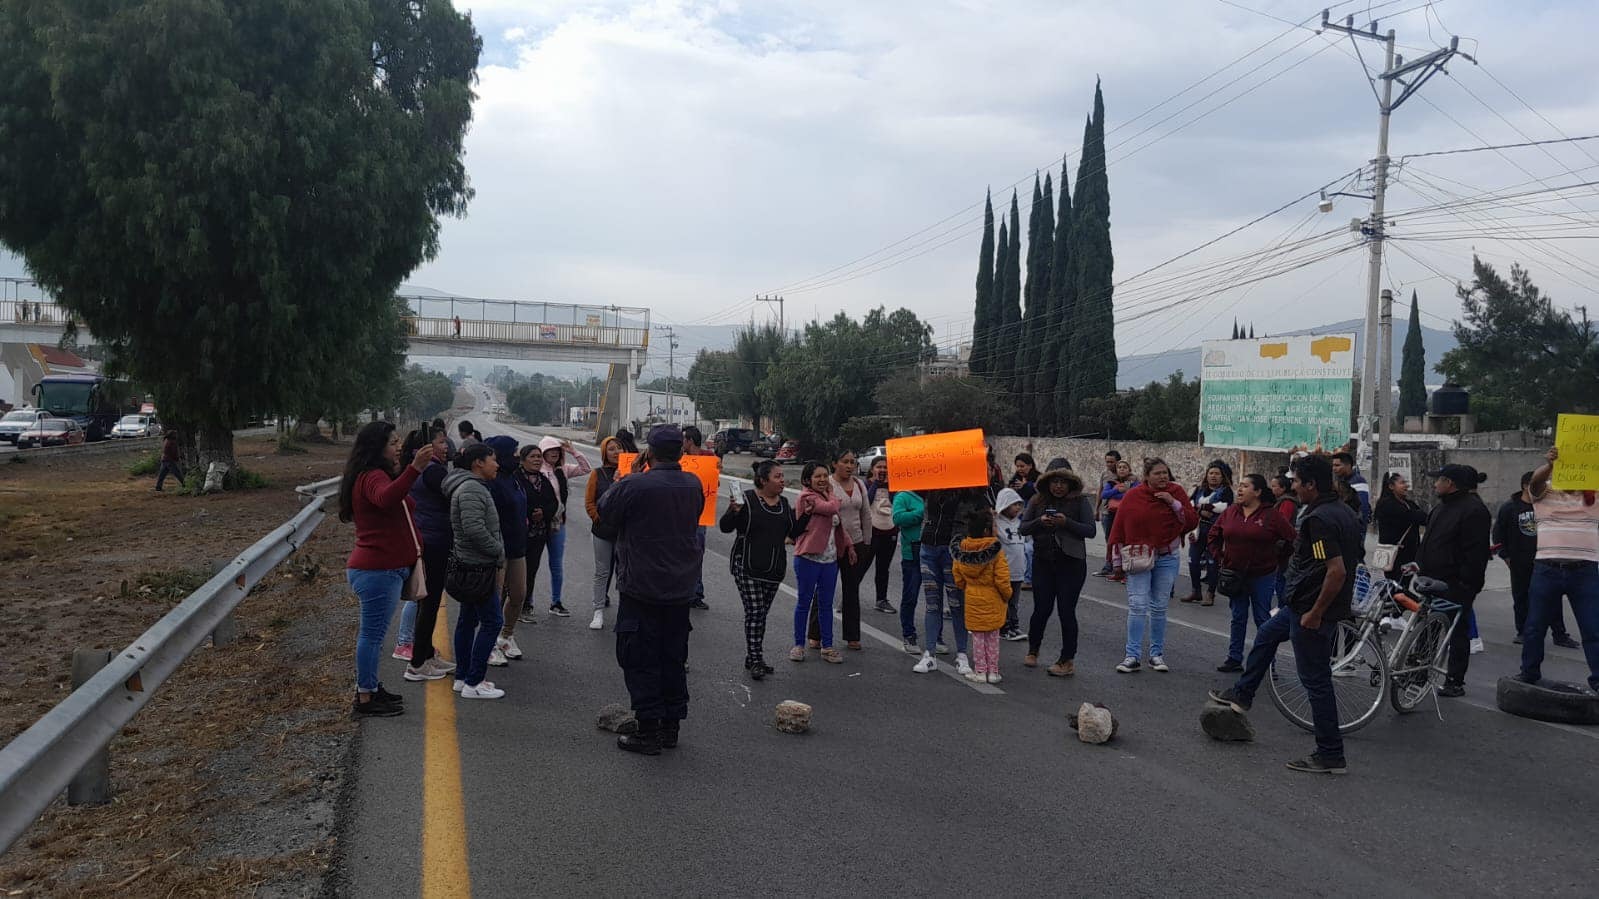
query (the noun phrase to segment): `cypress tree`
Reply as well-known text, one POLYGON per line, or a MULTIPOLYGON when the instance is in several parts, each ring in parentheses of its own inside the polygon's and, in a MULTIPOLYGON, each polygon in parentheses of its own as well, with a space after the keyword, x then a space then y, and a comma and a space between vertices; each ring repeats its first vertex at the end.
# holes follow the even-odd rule
POLYGON ((1240 332, 1238 323, 1236 318, 1235 318, 1232 325, 1232 329, 1231 340, 1236 340, 1240 339, 1240 332))
POLYGON ((1399 414, 1400 418, 1425 415, 1426 410, 1425 365, 1425 354, 1419 318, 1418 294, 1413 290, 1407 333, 1403 344, 1399 383, 1399 414))
POLYGON ((1093 113, 1085 130, 1084 146, 1079 165, 1074 234, 1078 301, 1068 337, 1072 365, 1068 391, 1067 420, 1074 427, 1081 400, 1114 394, 1117 368, 1114 328, 1113 279, 1114 262, 1110 234, 1110 209, 1104 138, 1104 107, 1101 86, 1096 82, 1093 113))
POLYGON ((993 319, 993 294, 995 278, 995 247, 994 220, 990 192, 985 197, 985 209, 984 228, 980 251, 979 265, 975 285, 975 305, 969 366, 973 374, 986 374, 989 355, 988 346, 993 319))
POLYGON ((1076 283, 1073 265, 1073 208, 1066 161, 1063 156, 1057 210, 1055 215, 1048 299, 1035 323, 1037 354, 1030 397, 1024 398, 1031 404, 1022 406, 1023 412, 1030 412, 1035 434, 1055 433, 1061 430, 1056 397, 1066 383, 1062 377, 1065 328, 1061 324, 1070 320, 1075 305, 1076 283))
POLYGON ((1021 289, 1022 285, 1020 223, 1018 199, 1014 191, 1010 213, 1010 241, 1003 271, 1003 290, 996 292, 998 313, 995 337, 991 347, 994 361, 992 367, 996 382, 1009 388, 1016 370, 1016 357, 1021 327, 1021 289))
POLYGON ((1041 317, 1048 314, 1050 306, 1055 222, 1053 209, 1054 203, 1052 176, 1046 172, 1042 190, 1034 202, 1033 215, 1036 219, 1036 227, 1030 229, 1032 240, 1029 247, 1030 265, 1027 282, 1027 297, 1016 363, 1017 367, 1011 390, 1018 409, 1031 421, 1032 399, 1041 355, 1042 330, 1041 317))
POLYGON ((998 355, 997 344, 1001 321, 1001 306, 1009 252, 1010 238, 1008 226, 1001 214, 989 300, 988 324, 983 343, 984 351, 982 370, 973 369, 973 373, 985 376, 994 375, 998 355))
POLYGON ((1248 339, 1255 340, 1255 334, 1252 322, 1249 328, 1248 339))

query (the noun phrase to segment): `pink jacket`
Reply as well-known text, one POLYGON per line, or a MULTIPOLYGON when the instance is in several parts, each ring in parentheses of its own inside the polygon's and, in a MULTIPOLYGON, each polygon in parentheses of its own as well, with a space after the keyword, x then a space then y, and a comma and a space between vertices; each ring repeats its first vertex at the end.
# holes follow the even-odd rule
POLYGON ((843 557, 846 548, 852 545, 841 523, 835 525, 834 521, 840 510, 841 504, 838 498, 827 498, 807 487, 801 492, 796 509, 796 517, 802 517, 809 512, 813 517, 796 542, 795 555, 817 554, 826 548, 828 528, 833 528, 834 550, 839 557, 843 557))

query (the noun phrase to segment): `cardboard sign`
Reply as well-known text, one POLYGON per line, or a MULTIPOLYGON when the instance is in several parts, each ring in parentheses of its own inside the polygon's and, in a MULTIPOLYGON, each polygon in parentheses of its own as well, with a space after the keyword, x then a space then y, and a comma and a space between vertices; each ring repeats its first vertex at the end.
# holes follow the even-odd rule
MULTIPOLYGON (((716 501, 719 490, 720 472, 720 459, 715 456, 685 456, 680 460, 684 470, 696 475, 700 479, 704 496, 704 503, 698 524, 704 526, 714 526, 716 522, 716 501)), ((638 454, 623 452, 618 457, 617 476, 618 480, 630 475, 638 454)))
POLYGON ((1555 445, 1559 452, 1559 457, 1554 467, 1551 483, 1553 490, 1599 490, 1599 415, 1559 414, 1557 422, 1555 445))
POLYGON ((894 491, 979 487, 988 485, 987 449, 981 429, 891 439, 886 442, 890 489, 894 491))

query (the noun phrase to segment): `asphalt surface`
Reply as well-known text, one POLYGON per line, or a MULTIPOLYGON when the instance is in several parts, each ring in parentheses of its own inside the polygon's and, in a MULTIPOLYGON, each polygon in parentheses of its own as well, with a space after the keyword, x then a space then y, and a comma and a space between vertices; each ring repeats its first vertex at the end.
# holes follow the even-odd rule
MULTIPOLYGON (((783 592, 772 610, 766 648, 777 675, 757 684, 744 677, 741 607, 725 561, 732 541, 712 528, 703 569, 710 611, 693 613, 689 713, 678 749, 653 759, 620 752, 594 722, 602 704, 627 701, 609 631, 589 631, 591 552, 581 502, 573 502, 563 598, 573 616, 517 628, 527 659, 490 673, 509 695, 497 702, 454 701, 471 892, 477 895, 1021 894, 1166 895, 1594 895, 1593 823, 1599 815, 1599 732, 1509 717, 1493 708, 1494 681, 1517 667, 1508 596, 1491 591, 1478 600, 1479 623, 1489 651, 1473 657, 1467 695, 1402 717, 1387 709, 1348 741, 1349 777, 1291 773, 1283 762, 1310 752, 1312 739, 1280 716, 1263 694, 1251 717, 1260 735, 1253 744, 1217 744, 1200 733, 1197 720, 1207 689, 1228 682, 1213 670, 1226 653, 1227 609, 1179 606, 1171 612, 1167 657, 1173 672, 1119 675, 1126 609, 1118 586, 1091 577, 1079 610, 1078 676, 1059 680, 1021 665, 1026 643, 1002 643, 1002 685, 978 687, 944 674, 916 675, 898 645, 898 617, 864 610, 867 640, 840 665, 787 661, 794 594, 783 592), (1119 736, 1105 747, 1081 744, 1065 719, 1083 700, 1105 702, 1119 720, 1119 736), (814 705, 813 733, 787 736, 771 727, 773 705, 786 698, 814 705)), ((360 896, 416 895, 425 864, 444 865, 423 844, 423 782, 442 766, 424 758, 424 704, 441 696, 400 680, 402 662, 384 660, 386 684, 410 697, 410 714, 365 722, 342 875, 346 892, 360 896)), ((1585 673, 1578 651, 1552 648, 1545 676, 1580 681, 1585 673)), ((477 412, 480 431, 532 438, 477 412)), ((548 605, 548 570, 539 574, 536 601, 548 605)), ((1060 646, 1055 629, 1042 648, 1046 664, 1060 646)), ((899 602, 897 568, 889 596, 899 602)))

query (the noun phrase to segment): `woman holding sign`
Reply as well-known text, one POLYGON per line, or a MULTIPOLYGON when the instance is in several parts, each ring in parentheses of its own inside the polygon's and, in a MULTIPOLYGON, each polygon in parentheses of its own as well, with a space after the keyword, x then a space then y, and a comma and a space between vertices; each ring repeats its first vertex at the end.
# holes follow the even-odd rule
POLYGON ((842 663, 842 657, 833 646, 832 602, 838 579, 840 558, 850 565, 856 561, 855 550, 839 518, 840 501, 833 496, 832 479, 826 463, 812 461, 805 464, 802 475, 804 486, 798 501, 797 514, 804 526, 796 542, 794 562, 799 591, 794 621, 795 644, 789 658, 796 662, 803 662, 806 654, 805 637, 812 604, 816 605, 822 659, 830 663, 842 663))
POLYGON ((1128 610, 1126 657, 1115 669, 1123 674, 1140 671, 1146 621, 1149 632, 1149 665, 1157 672, 1170 671, 1163 657, 1167 608, 1179 567, 1183 537, 1197 527, 1200 518, 1185 491, 1172 481, 1169 465, 1157 457, 1145 461, 1143 483, 1127 492, 1120 506, 1107 541, 1117 579, 1126 577, 1128 610))
POLYGON ((774 671, 764 660, 763 649, 768 613, 787 569, 787 539, 797 534, 795 513, 784 496, 784 478, 781 467, 773 460, 762 460, 754 466, 754 489, 744 491, 738 500, 731 501, 718 524, 723 533, 737 533, 730 557, 730 572, 739 591, 744 609, 744 629, 747 648, 744 666, 753 680, 760 680, 774 671))

